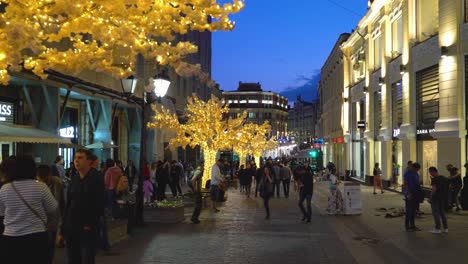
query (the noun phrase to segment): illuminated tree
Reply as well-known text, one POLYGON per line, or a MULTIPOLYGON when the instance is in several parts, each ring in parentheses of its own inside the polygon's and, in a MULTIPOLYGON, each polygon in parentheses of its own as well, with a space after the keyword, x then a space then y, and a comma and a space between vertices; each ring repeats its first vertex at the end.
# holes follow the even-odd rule
POLYGON ((234 152, 238 153, 240 161, 240 165, 244 164, 246 159, 247 155, 255 155, 257 167, 259 165, 259 161, 257 159, 262 155, 264 151, 270 150, 276 148, 276 142, 267 139, 267 137, 271 131, 271 127, 267 120, 261 125, 250 123, 245 123, 241 132, 237 136, 238 142, 233 148, 234 152))
POLYGON ((0 0, 0 82, 6 84, 9 79, 8 72, 26 69, 43 78, 47 76, 45 72, 50 69, 76 75, 85 70, 107 73, 119 79, 136 73, 136 56, 142 54, 145 59, 161 65, 171 65, 179 75, 186 77, 196 75, 203 80, 209 80, 209 75, 202 73, 200 64, 191 64, 185 60, 187 56, 197 52, 197 46, 187 41, 181 41, 176 38, 191 31, 202 31, 232 30, 235 24, 227 17, 231 14, 239 12, 244 6, 243 0, 232 0, 232 3, 219 5, 216 0, 0 0))
POLYGON ((229 149, 237 144, 238 140, 237 135, 243 132, 243 127, 246 114, 239 115, 237 118, 227 117, 228 111, 228 105, 223 104, 219 99, 213 96, 208 102, 202 101, 195 94, 188 99, 186 111, 184 117, 186 123, 180 123, 176 114, 167 109, 162 106, 152 106, 155 112, 154 121, 147 124, 149 128, 166 128, 176 133, 174 138, 170 140, 169 144, 172 148, 179 147, 194 147, 199 146, 202 150, 204 154, 205 170, 203 177, 203 184, 211 178, 211 167, 215 164, 217 151, 229 149))

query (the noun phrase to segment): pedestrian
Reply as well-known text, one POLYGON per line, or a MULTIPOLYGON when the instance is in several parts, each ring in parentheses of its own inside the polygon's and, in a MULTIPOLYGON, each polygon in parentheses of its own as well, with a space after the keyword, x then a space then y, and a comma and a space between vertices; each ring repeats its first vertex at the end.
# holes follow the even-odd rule
POLYGON ((181 194, 182 194, 181 188, 180 185, 180 168, 175 160, 174 159, 171 163, 170 170, 169 184, 173 197, 176 197, 178 193, 181 194))
POLYGON ((245 189, 247 197, 248 198, 250 198, 251 188, 252 182, 252 178, 255 174, 256 171, 253 164, 252 166, 250 163, 246 163, 245 182, 245 189))
POLYGON ((51 175, 51 168, 47 165, 44 164, 37 167, 37 180, 47 185, 47 186, 58 203, 58 206, 54 216, 48 223, 49 238, 48 245, 48 263, 52 263, 54 258, 55 253, 57 232, 58 228, 61 223, 60 221, 62 217, 65 207, 64 194, 64 190, 62 182, 60 178, 56 176, 51 175))
POLYGON ((192 223, 196 224, 200 223, 199 217, 202 207, 202 181, 204 170, 204 160, 200 161, 200 165, 197 167, 193 173, 193 177, 191 179, 191 185, 193 189, 195 202, 195 206, 191 219, 192 223))
POLYGON ((240 191, 241 193, 245 191, 246 173, 246 169, 245 171, 244 165, 241 165, 237 173, 240 187, 240 191))
POLYGON ((271 170, 273 181, 273 197, 275 192, 276 192, 276 197, 279 198, 280 198, 280 186, 281 182, 280 175, 280 168, 277 162, 274 162, 271 170))
MULTIPOLYGON (((110 244, 108 234, 108 226, 107 224, 108 220, 108 216, 106 213, 102 213, 104 214, 99 218, 99 221, 97 231, 99 239, 99 247, 107 254, 109 254, 110 246, 110 244)), ((96 170, 98 174, 100 179, 104 182, 104 175, 99 169, 99 160, 97 156, 93 154, 91 157, 91 167, 96 170)), ((102 203, 107 204, 107 198, 105 190, 105 186, 103 191, 104 195, 102 203)))
POLYGON ((153 202, 156 198, 157 194, 158 193, 157 188, 156 174, 158 166, 158 162, 152 162, 151 165, 150 176, 150 180, 153 186, 153 197, 151 198, 153 202))
POLYGON ((439 174, 437 169, 434 167, 430 167, 429 172, 432 178, 431 185, 432 186, 431 193, 429 201, 431 204, 432 213, 434 218, 435 226, 429 232, 436 234, 444 233, 448 233, 448 227, 447 218, 445 212, 446 205, 448 196, 449 186, 449 180, 445 177, 439 174), (443 225, 444 230, 441 230, 441 220, 443 225))
POLYGON ((313 194, 313 188, 314 186, 312 173, 306 167, 302 166, 297 168, 297 172, 298 182, 300 187, 299 190, 299 198, 298 205, 303 215, 302 220, 303 221, 311 222, 312 209, 311 206, 311 201, 313 194), (304 207, 304 202, 306 200, 307 210, 304 207))
POLYGON ((380 168, 379 167, 379 163, 375 163, 375 165, 373 171, 373 181, 374 189, 373 193, 375 196, 376 192, 376 188, 379 187, 381 191, 382 195, 384 193, 383 189, 382 178, 382 172, 380 168))
POLYGON ((57 176, 63 181, 65 181, 65 173, 64 164, 64 160, 63 156, 60 156, 60 155, 55 158, 54 163, 51 168, 52 169, 51 174, 55 176, 57 176))
POLYGON ((132 160, 128 160, 127 166, 124 171, 124 172, 128 179, 129 187, 129 189, 132 193, 133 189, 134 181, 136 177, 137 173, 137 170, 132 160))
POLYGON ((169 163, 166 159, 164 162, 160 161, 158 161, 158 168, 156 172, 156 179, 158 187, 157 192, 158 190, 157 200, 160 201, 167 199, 166 198, 165 192, 168 181, 169 183, 170 165, 169 163))
POLYGON ((264 163, 260 163, 260 167, 258 168, 257 169, 255 175, 255 197, 258 197, 260 183, 262 178, 264 177, 264 163))
POLYGON ((287 198, 289 197, 290 184, 292 176, 292 172, 291 170, 286 163, 280 166, 280 179, 283 185, 284 196, 287 198))
MULTIPOLYGON (((461 191, 460 196, 460 200, 461 206, 463 210, 468 210, 468 176, 465 176, 463 179, 463 188, 461 191)), ((467 162, 464 166, 465 170, 468 170, 468 164, 467 162)))
POLYGON ((62 223, 62 227, 59 233, 59 240, 65 239, 67 255, 69 264, 94 264, 96 251, 97 230, 100 217, 103 216, 104 204, 102 197, 104 197, 104 183, 97 170, 91 167, 93 153, 89 150, 83 149, 79 149, 75 154, 74 159, 75 167, 78 171, 78 175, 73 176, 70 184, 69 193, 66 203, 66 208, 62 223))
POLYGON ((216 213, 220 211, 219 210, 216 205, 220 195, 220 189, 219 185, 223 183, 220 182, 224 181, 224 177, 221 173, 221 168, 223 165, 224 161, 225 160, 221 158, 217 160, 217 162, 212 166, 210 185, 210 195, 212 203, 212 205, 211 203, 212 211, 216 213))
POLYGON ((421 189, 418 171, 419 171, 420 167, 419 163, 412 163, 411 168, 405 172, 403 177, 404 183, 403 193, 405 197, 405 227, 406 231, 410 232, 415 231, 421 231, 415 224, 416 209, 420 202, 421 189))
POLYGON ((122 170, 116 165, 115 161, 111 159, 106 159, 106 165, 107 169, 105 173, 105 188, 107 195, 107 207, 110 211, 112 216, 115 217, 118 213, 117 203, 118 187, 119 182, 122 175, 122 170))
POLYGON ((154 191, 152 182, 151 181, 150 176, 146 176, 144 181, 143 184, 144 200, 144 204, 146 205, 150 205, 151 201, 151 197, 153 196, 153 191, 154 191))
POLYGON ((264 171, 264 173, 259 185, 259 189, 260 195, 263 199, 264 203, 264 207, 266 211, 266 215, 265 218, 266 220, 270 219, 270 213, 269 200, 274 193, 273 192, 273 179, 272 170, 273 170, 272 166, 265 166, 264 171))
POLYGON ((449 178, 450 182, 449 189, 450 187, 450 192, 448 193, 449 197, 449 201, 448 205, 449 209, 453 209, 455 206, 455 210, 458 211, 460 210, 460 205, 458 197, 459 194, 463 185, 462 184, 461 174, 458 168, 454 167, 451 163, 446 166, 449 172, 450 176, 449 178))
POLYGON ((8 169, 13 169, 13 172, 7 172, 11 181, 0 188, 0 215, 4 217, 4 222, 5 228, 2 238, 2 263, 15 263, 20 264, 37 263, 44 264, 49 263, 50 256, 49 243, 48 222, 52 221, 58 207, 58 203, 49 189, 45 184, 36 180, 36 166, 34 160, 31 156, 18 156, 8 169))
POLYGON ((326 211, 327 211, 329 215, 338 215, 343 213, 344 211, 344 203, 342 195, 340 189, 338 188, 339 182, 338 178, 336 176, 336 169, 333 165, 333 167, 328 168, 330 173, 328 177, 328 189, 329 187, 328 203, 326 211))

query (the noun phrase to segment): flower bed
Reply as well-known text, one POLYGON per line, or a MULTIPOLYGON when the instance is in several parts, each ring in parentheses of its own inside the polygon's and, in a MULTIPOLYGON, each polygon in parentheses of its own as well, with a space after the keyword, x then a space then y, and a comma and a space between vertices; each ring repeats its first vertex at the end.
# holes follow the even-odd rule
POLYGON ((181 223, 184 219, 184 204, 181 200, 169 201, 165 200, 163 201, 159 201, 155 202, 153 207, 149 207, 145 208, 144 215, 144 221, 148 223, 181 223))

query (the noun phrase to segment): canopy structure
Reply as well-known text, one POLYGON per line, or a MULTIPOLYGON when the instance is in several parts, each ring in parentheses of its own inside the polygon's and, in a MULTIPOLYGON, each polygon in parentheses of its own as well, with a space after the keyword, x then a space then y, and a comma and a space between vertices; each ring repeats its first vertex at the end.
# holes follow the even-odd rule
POLYGON ((117 148, 118 146, 108 143, 100 141, 99 141, 89 145, 84 146, 86 147, 84 148, 93 149, 106 149, 117 148))
POLYGON ((313 149, 306 149, 301 151, 297 153, 296 153, 294 157, 296 158, 303 159, 310 158, 309 152, 313 149))
POLYGON ((14 142, 33 143, 38 143, 61 144, 71 144, 70 139, 61 137, 55 134, 30 126, 17 125, 7 124, 0 123, 0 141, 14 142))

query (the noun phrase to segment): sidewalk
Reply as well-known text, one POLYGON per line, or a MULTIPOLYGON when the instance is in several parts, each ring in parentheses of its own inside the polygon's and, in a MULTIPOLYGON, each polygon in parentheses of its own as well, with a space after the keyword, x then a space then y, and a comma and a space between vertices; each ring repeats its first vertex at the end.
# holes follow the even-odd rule
MULTIPOLYGON (((404 263, 456 263, 463 259, 468 259, 468 212, 464 211, 448 214, 449 234, 434 235, 428 232, 434 225, 429 202, 421 203, 422 217, 416 219, 416 225, 423 231, 408 233, 404 231, 404 216, 393 218, 385 218, 385 212, 378 211, 379 208, 404 208, 403 196, 399 193, 387 191, 383 194, 374 195, 372 187, 361 185, 361 193, 363 209, 362 214, 358 216, 327 216, 335 231, 356 260, 361 263, 404 263)), ((325 211, 328 191, 328 182, 317 182, 315 188, 316 192, 314 199, 321 214, 326 215, 325 211)))

